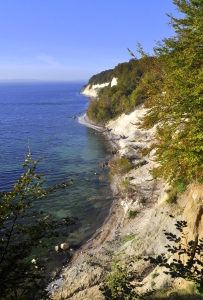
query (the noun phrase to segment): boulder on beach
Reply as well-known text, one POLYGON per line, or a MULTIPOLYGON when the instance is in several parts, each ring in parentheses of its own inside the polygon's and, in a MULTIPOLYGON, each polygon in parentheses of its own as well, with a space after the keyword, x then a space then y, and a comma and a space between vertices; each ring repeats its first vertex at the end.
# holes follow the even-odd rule
POLYGON ((62 243, 60 246, 61 249, 63 250, 67 250, 69 248, 69 244, 67 243, 62 243))
POLYGON ((59 251, 59 246, 57 244, 55 247, 55 251, 59 252, 57 251, 59 251))

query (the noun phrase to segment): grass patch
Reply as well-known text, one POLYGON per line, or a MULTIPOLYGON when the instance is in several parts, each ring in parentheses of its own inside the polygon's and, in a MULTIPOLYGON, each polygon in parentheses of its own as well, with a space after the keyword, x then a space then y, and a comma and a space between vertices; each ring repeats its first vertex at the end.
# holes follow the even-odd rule
POLYGON ((180 194, 182 194, 186 189, 187 184, 186 183, 184 180, 179 180, 178 182, 177 180, 176 186, 177 192, 180 194))
POLYGON ((156 270, 151 276, 152 278, 153 279, 160 275, 156 270))
POLYGON ((125 236, 122 240, 122 244, 124 244, 129 241, 133 240, 137 234, 132 234, 125 236))
POLYGON ((122 185, 125 190, 127 190, 129 188, 130 182, 127 178, 123 181, 122 180, 122 185))
POLYGON ((139 212, 136 210, 130 210, 129 213, 129 217, 130 219, 134 219, 135 217, 139 212))
MULTIPOLYGON (((184 289, 177 289, 163 288, 155 291, 152 296, 147 297, 146 299, 151 300, 162 300, 166 299, 175 300, 201 300, 203 299, 203 295, 199 294, 196 289, 194 285, 191 284, 188 288, 184 289)), ((152 288, 153 287, 155 286, 152 286, 154 281, 152 281, 151 284, 152 288)))
POLYGON ((180 195, 181 194, 186 190, 187 183, 183 180, 179 180, 173 184, 175 185, 170 189, 166 191, 168 193, 169 199, 166 201, 170 204, 174 204, 176 203, 178 194, 180 195))

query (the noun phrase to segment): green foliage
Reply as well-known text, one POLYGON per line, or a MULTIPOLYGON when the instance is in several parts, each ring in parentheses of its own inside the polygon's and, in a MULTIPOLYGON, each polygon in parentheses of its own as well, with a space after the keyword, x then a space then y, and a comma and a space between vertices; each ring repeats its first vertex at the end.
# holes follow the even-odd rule
POLYGON ((128 113, 134 110, 136 106, 144 102, 147 97, 148 87, 145 82, 146 73, 149 73, 149 67, 156 58, 146 57, 139 60, 135 59, 131 60, 127 63, 118 64, 113 71, 112 76, 118 78, 118 82, 117 85, 112 87, 110 86, 101 89, 99 94, 100 98, 97 102, 91 103, 87 111, 88 117, 102 124, 124 112, 128 113))
POLYGON ((118 158, 115 160, 113 165, 111 169, 110 175, 112 176, 116 174, 124 175, 125 174, 131 170, 133 166, 131 162, 125 157, 121 157, 123 158, 118 158))
POLYGON ((92 86, 94 84, 98 84, 110 82, 112 78, 113 70, 114 69, 108 69, 110 70, 106 70, 99 73, 95 75, 94 75, 89 79, 88 84, 88 85, 92 86))
POLYGON ((125 190, 127 190, 130 184, 130 181, 126 178, 123 182, 122 180, 122 185, 125 190))
POLYGON ((122 244, 124 244, 129 241, 133 240, 135 238, 136 234, 132 234, 125 236, 122 240, 122 244))
POLYGON ((158 43, 155 52, 158 61, 161 67, 161 80, 157 80, 151 83, 149 88, 150 96, 146 106, 150 109, 145 117, 145 126, 151 126, 160 122, 157 131, 157 143, 153 146, 157 149, 156 154, 157 160, 160 165, 157 169, 157 175, 175 182, 183 178, 186 182, 190 182, 194 180, 203 181, 203 109, 202 111, 203 97, 202 81, 203 75, 203 51, 202 47, 203 41, 203 4, 202 0, 174 0, 173 2, 182 14, 179 19, 169 15, 171 26, 175 29, 176 35, 170 38, 165 38, 162 42, 158 43))
POLYGON ((74 224, 75 220, 68 218, 58 221, 54 220, 51 216, 46 214, 42 211, 38 211, 34 210, 34 204, 38 201, 40 201, 59 188, 65 188, 69 184, 64 182, 60 185, 46 189, 43 186, 44 182, 43 178, 43 174, 36 173, 36 168, 41 159, 34 161, 30 152, 26 157, 23 166, 25 170, 13 187, 12 191, 0 193, 0 299, 33 299, 36 297, 45 299, 47 295, 45 288, 47 280, 43 263, 36 259, 32 259, 33 251, 39 248, 43 248, 50 244, 52 237, 58 237, 60 229, 74 224))
MULTIPOLYGON (((159 165, 153 172, 154 176, 163 177, 171 182, 177 183, 177 192, 182 194, 187 183, 197 180, 203 183, 203 109, 202 111, 203 97, 202 81, 203 75, 203 57, 202 53, 203 35, 203 5, 202 0, 172 0, 182 14, 179 19, 169 15, 171 25, 175 30, 176 34, 174 37, 166 38, 157 44, 154 57, 148 57, 143 51, 140 45, 138 45, 138 52, 142 54, 142 59, 132 59, 127 63, 119 64, 113 71, 112 75, 119 79, 116 87, 107 87, 101 91, 101 96, 98 102, 91 104, 88 110, 88 116, 98 122, 105 123, 110 119, 115 117, 124 112, 127 113, 135 109, 136 105, 144 102, 149 114, 145 114, 143 126, 150 127, 158 124, 156 136, 156 142, 149 150, 156 148, 156 159, 159 165)), ((131 55, 134 54, 129 50, 131 55)))
POLYGON ((157 271, 155 272, 151 275, 152 279, 157 278, 155 277, 159 276, 159 273, 157 271))
POLYGON ((136 299, 135 296, 136 296, 132 290, 133 287, 130 282, 129 278, 127 274, 127 270, 126 266, 122 267, 119 264, 115 263, 114 264, 112 273, 106 276, 105 281, 100 289, 105 297, 105 299, 136 299))
POLYGON ((165 235, 168 240, 174 244, 165 246, 168 252, 174 255, 173 261, 169 263, 165 255, 163 255, 156 258, 150 257, 147 260, 154 264, 155 263, 168 269, 168 270, 163 272, 166 274, 170 274, 171 277, 174 278, 180 277, 194 282, 198 291, 203 294, 203 263, 202 259, 203 249, 203 240, 189 241, 187 240, 187 236, 184 232, 184 228, 187 227, 187 222, 183 221, 177 221, 176 226, 181 235, 181 238, 174 234, 169 232, 165 231, 165 235), (182 254, 184 256, 184 260, 183 258, 182 254))
POLYGON ((89 118, 93 121, 97 121, 98 107, 98 101, 96 100, 92 100, 89 105, 88 107, 87 114, 88 118, 89 118))
POLYGON ((135 217, 138 213, 138 211, 136 210, 132 210, 134 211, 130 210, 129 213, 129 217, 130 219, 134 219, 135 217))
POLYGON ((151 293, 152 295, 153 290, 141 295, 137 292, 136 291, 133 284, 131 282, 134 278, 135 277, 135 273, 128 272, 128 270, 126 264, 122 265, 117 262, 114 262, 113 269, 111 273, 106 276, 104 281, 100 289, 105 298, 105 299, 109 300, 113 299, 122 300, 126 299, 130 300, 149 299, 147 298, 151 293))
POLYGON ((168 193, 168 198, 167 202, 170 204, 176 204, 177 198, 177 189, 175 188, 171 188, 171 190, 167 191, 168 193))
POLYGON ((169 287, 165 288, 163 288, 155 291, 153 295, 147 298, 149 300, 163 300, 167 299, 174 300, 199 300, 203 299, 203 296, 199 295, 195 288, 179 289, 181 288, 176 289, 172 289, 169 287))
POLYGON ((180 194, 182 194, 186 189, 187 184, 186 184, 185 180, 178 180, 176 183, 177 192, 180 194))

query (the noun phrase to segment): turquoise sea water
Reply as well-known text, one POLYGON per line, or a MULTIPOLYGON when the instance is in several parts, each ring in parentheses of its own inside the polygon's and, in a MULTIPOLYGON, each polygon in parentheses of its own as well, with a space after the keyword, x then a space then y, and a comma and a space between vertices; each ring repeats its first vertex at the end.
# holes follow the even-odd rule
POLYGON ((84 114, 87 108, 89 101, 85 96, 78 94, 82 89, 83 83, 0 83, 0 191, 4 191, 9 190, 22 172, 22 167, 18 162, 24 160, 24 155, 28 153, 28 141, 35 160, 43 155, 46 157, 40 164, 39 168, 46 176, 47 184, 52 185, 73 179, 74 184, 66 189, 59 190, 43 202, 38 204, 40 208, 58 218, 70 216, 78 217, 79 221, 68 238, 64 242, 68 241, 72 245, 79 245, 89 239, 97 229, 101 226, 108 214, 112 201, 111 191, 109 185, 99 180, 99 176, 103 171, 101 167, 101 163, 108 160, 109 155, 108 146, 104 136, 78 123, 77 118, 73 120, 72 116, 80 116, 84 114))

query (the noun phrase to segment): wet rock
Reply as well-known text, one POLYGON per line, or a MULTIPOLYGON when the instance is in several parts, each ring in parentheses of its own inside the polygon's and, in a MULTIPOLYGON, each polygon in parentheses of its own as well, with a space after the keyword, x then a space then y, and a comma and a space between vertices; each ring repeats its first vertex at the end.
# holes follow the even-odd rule
POLYGON ((117 152, 117 150, 112 150, 111 152, 114 156, 117 152))
POLYGON ((105 167, 108 167, 108 162, 104 162, 102 165, 103 169, 105 167))
POLYGON ((63 250, 67 250, 69 248, 69 244, 68 243, 64 243, 60 245, 60 248, 63 250))

